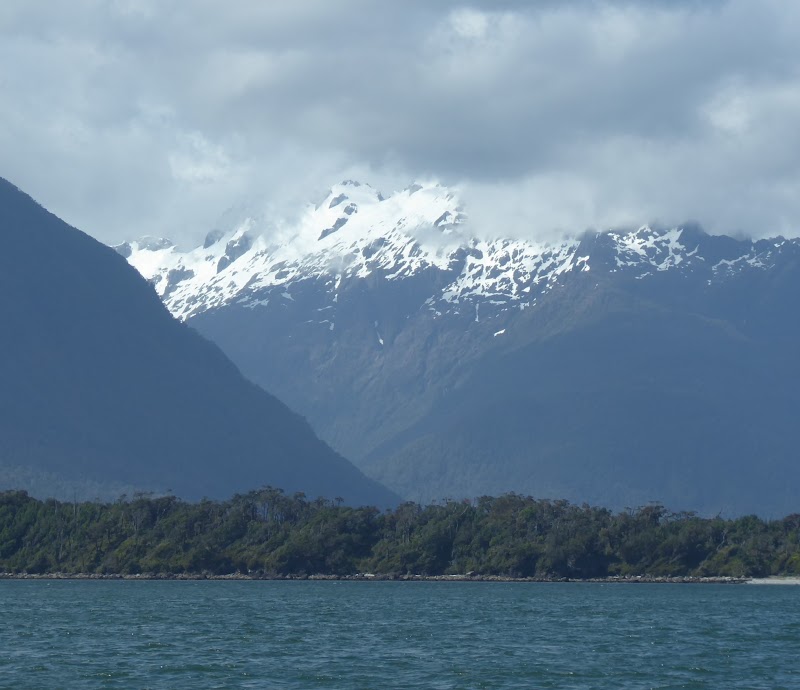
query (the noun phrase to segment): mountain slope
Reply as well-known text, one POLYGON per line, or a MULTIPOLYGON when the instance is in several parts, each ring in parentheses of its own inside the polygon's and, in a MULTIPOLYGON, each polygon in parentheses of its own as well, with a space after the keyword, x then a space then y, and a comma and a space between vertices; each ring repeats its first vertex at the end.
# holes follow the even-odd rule
MULTIPOLYGON (((797 449, 798 433, 792 417, 800 400, 794 385, 800 370, 791 351, 743 334, 724 321, 675 311, 625 295, 591 295, 595 317, 507 352, 487 354, 472 366, 466 379, 434 403, 423 418, 370 453, 363 467, 397 487, 429 487, 458 496, 482 486, 489 494, 515 487, 531 487, 539 495, 625 507, 659 500, 679 508, 718 512, 773 512, 796 510, 797 449)), ((587 297, 564 294, 563 299, 587 297)))
POLYGON ((552 245, 502 238, 490 241, 473 237, 457 196, 443 187, 416 185, 386 198, 365 185, 339 184, 295 226, 261 235, 257 219, 210 236, 203 247, 184 254, 165 241, 134 241, 117 249, 151 280, 169 308, 221 346, 250 378, 268 387, 305 414, 324 439, 388 485, 415 499, 470 496, 510 490, 621 507, 653 500, 708 512, 792 512, 794 499, 787 487, 800 476, 795 459, 800 436, 790 416, 798 407, 796 350, 800 339, 800 317, 793 300, 800 287, 800 241, 778 238, 754 242, 708 235, 696 226, 599 232, 552 245))
POLYGON ((185 497, 222 496, 267 484, 315 495, 342 496, 353 502, 391 503, 395 498, 319 441, 303 418, 244 378, 219 349, 171 317, 151 288, 117 253, 60 221, 6 181, 0 181, 0 322, 0 460, 6 477, 47 477, 66 486, 138 486, 162 491, 168 488, 185 497))

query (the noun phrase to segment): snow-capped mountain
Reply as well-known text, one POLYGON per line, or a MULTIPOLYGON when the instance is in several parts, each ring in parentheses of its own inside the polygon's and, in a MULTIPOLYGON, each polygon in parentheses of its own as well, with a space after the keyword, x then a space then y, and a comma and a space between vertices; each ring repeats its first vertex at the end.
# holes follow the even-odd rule
MULTIPOLYGON (((296 226, 273 229, 272 237, 265 237, 249 218, 229 232, 212 231, 202 246, 186 253, 179 252, 169 240, 148 238, 116 247, 151 282, 174 314, 183 319, 234 301, 245 306, 258 306, 257 294, 263 289, 290 285, 299 279, 329 279, 333 295, 342 279, 363 278, 377 271, 390 280, 402 278, 429 267, 447 270, 451 260, 450 251, 461 244, 457 226, 464 220, 455 197, 443 187, 414 185, 387 199, 371 187, 354 181, 346 181, 335 186, 321 203, 308 209, 296 226)), ((292 299, 288 291, 283 298, 292 299)))
POLYGON ((800 242, 781 238, 753 241, 708 235, 695 225, 592 232, 551 244, 504 237, 500 226, 492 239, 472 232, 466 207, 455 192, 435 184, 416 184, 385 197, 368 185, 344 181, 292 224, 278 225, 252 217, 209 235, 202 246, 183 253, 167 240, 148 238, 116 247, 153 285, 172 313, 218 344, 247 376, 304 414, 323 438, 367 472, 406 497, 424 500, 514 491, 624 506, 655 500, 690 509, 762 511, 779 503, 785 513, 793 499, 776 475, 793 476, 800 433, 786 411, 800 408, 798 349, 800 342, 800 315, 794 303, 800 288, 800 242))
MULTIPOLYGON (((787 244, 786 240, 740 243, 723 255, 710 258, 700 252, 700 244, 710 239, 684 227, 658 231, 645 225, 635 231, 611 231, 551 245, 518 239, 479 239, 470 235, 467 217, 455 193, 437 184, 413 185, 386 198, 369 185, 347 180, 333 187, 322 202, 309 208, 294 227, 271 228, 267 236, 251 217, 228 231, 211 231, 202 246, 183 253, 168 239, 144 238, 115 247, 141 274, 150 280, 172 313, 181 320, 234 302, 249 309, 267 305, 270 298, 292 299, 291 285, 304 280, 322 281, 334 306, 343 281, 378 276, 385 281, 400 281, 433 268, 448 277, 425 302, 435 312, 456 311, 466 303, 481 301, 488 305, 527 308, 556 284, 563 274, 576 271, 589 272, 595 264, 610 272, 624 271, 641 279, 653 273, 678 269, 707 272, 709 280, 753 268, 771 268, 787 244)), ((336 327, 329 318, 320 318, 320 322, 336 327)), ((798 243, 788 242, 795 252, 798 243)))

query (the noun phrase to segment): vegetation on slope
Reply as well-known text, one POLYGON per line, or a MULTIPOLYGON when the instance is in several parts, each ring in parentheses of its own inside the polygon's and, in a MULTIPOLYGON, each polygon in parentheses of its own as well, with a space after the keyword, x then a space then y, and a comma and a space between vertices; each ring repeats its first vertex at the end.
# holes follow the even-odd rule
POLYGON ((800 574, 800 513, 769 522, 752 515, 733 519, 699 517, 691 513, 672 513, 659 504, 614 513, 606 509, 511 494, 425 506, 407 503, 385 513, 371 507, 353 508, 326 499, 307 500, 301 493, 290 496, 277 489, 266 488, 223 501, 184 502, 174 497, 137 496, 112 503, 76 503, 37 500, 20 491, 0 492, 0 572, 22 573, 177 574, 346 575, 355 573, 440 575, 469 573, 515 577, 586 578, 627 575, 763 576, 773 574, 800 574))

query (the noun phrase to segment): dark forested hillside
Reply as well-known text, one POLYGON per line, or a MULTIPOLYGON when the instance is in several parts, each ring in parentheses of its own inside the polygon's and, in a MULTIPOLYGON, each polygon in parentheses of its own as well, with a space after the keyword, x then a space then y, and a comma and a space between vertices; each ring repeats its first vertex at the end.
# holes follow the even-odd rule
POLYGON ((0 180, 0 453, 0 488, 27 488, 43 494, 106 496, 110 487, 129 486, 163 491, 170 489, 182 497, 223 496, 249 486, 269 483, 293 491, 340 496, 351 502, 390 505, 396 498, 318 440, 304 419, 242 376, 219 349, 171 317, 152 289, 121 256, 53 216, 8 182, 0 180))
POLYGON ((343 576, 362 572, 388 576, 465 574, 522 578, 596 578, 614 576, 761 576, 800 573, 800 515, 767 522, 751 515, 735 519, 701 518, 692 513, 674 513, 657 504, 615 513, 606 509, 572 505, 565 501, 538 500, 516 494, 423 506, 407 502, 391 511, 343 506, 339 501, 313 500, 266 487, 222 502, 184 503, 175 498, 139 496, 110 503, 38 501, 21 492, 0 492, 0 573, 51 573, 189 575, 248 574, 255 577, 322 574, 343 576))
MULTIPOLYGON (((772 320, 770 328, 786 331, 779 336, 750 322, 748 317, 699 304, 688 310, 674 304, 682 287, 677 276, 663 285, 661 295, 645 295, 586 277, 550 294, 546 310, 518 319, 508 348, 489 352, 465 369, 463 379, 441 393, 421 420, 368 453, 362 466, 379 479, 412 495, 412 487, 425 498, 472 496, 478 486, 494 494, 516 487, 542 495, 621 508, 656 501, 709 514, 754 512, 772 517, 797 510, 799 428, 791 416, 800 408, 800 362, 796 356, 798 318, 784 296, 783 317, 772 320)), ((776 297, 773 291, 759 290, 749 305, 745 297, 736 305, 739 312, 760 311, 752 302, 776 297)))

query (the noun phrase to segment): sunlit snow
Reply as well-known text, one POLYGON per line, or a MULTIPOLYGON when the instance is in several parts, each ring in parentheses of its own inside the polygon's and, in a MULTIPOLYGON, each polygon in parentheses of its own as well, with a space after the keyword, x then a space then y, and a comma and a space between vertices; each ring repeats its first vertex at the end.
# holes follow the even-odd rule
MULTIPOLYGON (((150 280, 172 313, 181 319, 233 302, 251 309, 269 304, 263 290, 275 287, 286 301, 294 301, 290 286, 300 279, 320 280, 328 290, 331 309, 336 305, 343 281, 376 275, 387 281, 399 280, 432 268, 447 272, 449 281, 424 303, 436 317, 445 312, 457 313, 463 302, 473 303, 474 320, 480 322, 479 302, 500 306, 533 306, 537 297, 551 290, 565 273, 591 271, 592 254, 578 238, 551 245, 518 239, 480 239, 471 235, 468 219, 455 192, 435 183, 415 184, 386 198, 368 184, 346 181, 334 186, 320 203, 308 207, 295 224, 262 228, 250 217, 227 233, 213 232, 202 246, 183 253, 165 239, 143 238, 118 248, 144 277, 150 280)), ((696 245, 685 241, 683 229, 656 230, 644 225, 634 232, 609 231, 601 234, 610 245, 616 270, 633 271, 636 279, 704 261, 696 245)), ((719 261, 712 268, 716 275, 730 275, 746 267, 759 268, 770 266, 772 253, 781 251, 782 238, 758 251, 754 242, 748 255, 719 261)))

